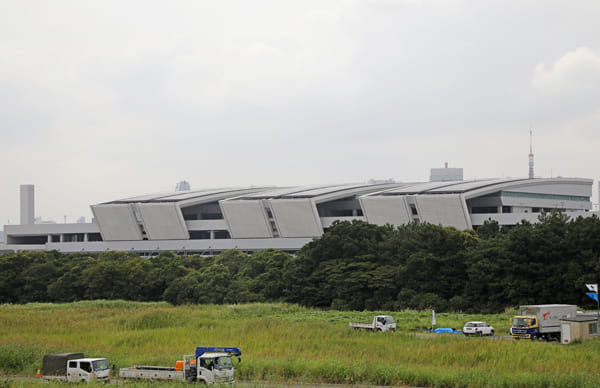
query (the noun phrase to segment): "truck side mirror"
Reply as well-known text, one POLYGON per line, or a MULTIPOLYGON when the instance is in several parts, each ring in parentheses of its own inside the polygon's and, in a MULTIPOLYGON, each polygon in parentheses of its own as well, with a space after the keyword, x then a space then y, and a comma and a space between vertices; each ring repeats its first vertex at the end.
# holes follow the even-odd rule
POLYGON ((241 357, 238 357, 238 362, 241 363, 241 357))

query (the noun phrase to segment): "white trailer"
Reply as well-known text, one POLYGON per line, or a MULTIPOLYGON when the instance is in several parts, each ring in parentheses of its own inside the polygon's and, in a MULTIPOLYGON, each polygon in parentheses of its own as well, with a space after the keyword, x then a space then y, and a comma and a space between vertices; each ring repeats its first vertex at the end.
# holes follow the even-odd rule
POLYGON ((368 323, 356 322, 350 322, 349 326, 357 330, 362 329, 366 330, 384 332, 389 330, 394 331, 396 330, 396 323, 393 317, 388 315, 379 315, 374 317, 372 322, 368 323))

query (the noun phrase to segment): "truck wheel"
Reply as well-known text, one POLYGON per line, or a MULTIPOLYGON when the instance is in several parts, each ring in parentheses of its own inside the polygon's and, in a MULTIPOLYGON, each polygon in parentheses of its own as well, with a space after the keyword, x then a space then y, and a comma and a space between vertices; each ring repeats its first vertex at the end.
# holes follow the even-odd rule
POLYGON ((490 336, 494 336, 494 330, 491 330, 490 335, 490 336))

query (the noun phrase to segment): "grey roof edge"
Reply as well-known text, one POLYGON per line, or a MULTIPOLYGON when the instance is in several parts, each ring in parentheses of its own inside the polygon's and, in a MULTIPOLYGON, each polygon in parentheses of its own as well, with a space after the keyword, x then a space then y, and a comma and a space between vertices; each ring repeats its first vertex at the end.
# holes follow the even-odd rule
POLYGON ((526 178, 516 179, 512 181, 494 184, 469 191, 464 193, 465 200, 484 195, 503 189, 512 189, 547 183, 576 184, 593 184, 593 179, 585 178, 565 178, 561 177, 559 178, 536 178, 530 179, 526 178))
MULTIPOLYGON (((402 184, 400 183, 381 183, 377 184, 363 183, 347 183, 349 184, 327 185, 294 186, 290 187, 291 192, 280 195, 270 195, 267 191, 264 196, 255 196, 251 197, 245 195, 224 199, 225 201, 244 200, 252 201, 253 200, 281 200, 288 199, 290 200, 310 198, 316 203, 342 198, 353 195, 363 195, 362 193, 378 188, 385 189, 393 188, 402 184), (327 189, 331 189, 327 192, 322 194, 308 195, 298 195, 299 193, 308 192, 320 189, 327 189)), ((277 190, 280 188, 276 187, 272 190, 277 190)))
POLYGON ((249 194, 256 193, 263 191, 267 191, 273 189, 272 187, 254 187, 256 188, 233 189, 230 191, 210 194, 203 197, 199 197, 183 200, 176 204, 181 208, 193 206, 201 204, 214 202, 218 202, 222 200, 227 200, 235 198, 239 198, 241 196, 245 196, 249 194))
POLYGON ((402 184, 398 183, 385 183, 381 184, 365 184, 351 188, 347 188, 335 191, 325 194, 317 196, 313 198, 316 204, 328 201, 335 200, 347 197, 352 195, 356 195, 361 196, 370 194, 369 191, 375 189, 375 190, 380 189, 387 190, 395 188, 402 184))

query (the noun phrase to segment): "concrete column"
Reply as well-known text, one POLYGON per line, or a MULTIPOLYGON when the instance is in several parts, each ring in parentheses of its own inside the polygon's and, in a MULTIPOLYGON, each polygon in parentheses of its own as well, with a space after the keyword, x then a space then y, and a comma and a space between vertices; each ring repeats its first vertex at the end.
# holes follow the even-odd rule
POLYGON ((211 230, 210 233, 210 239, 213 240, 215 239, 215 234, 214 230, 211 230))
POLYGON ((34 185, 29 184, 27 185, 20 185, 20 223, 23 225, 30 225, 34 224, 35 213, 34 208, 34 185))

